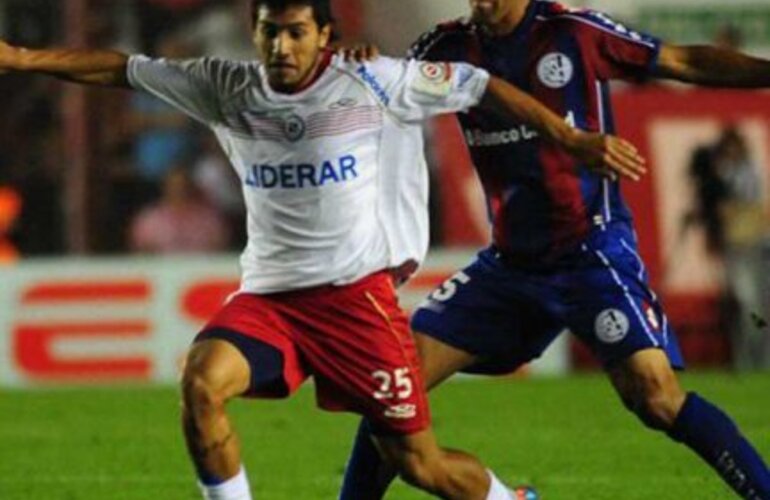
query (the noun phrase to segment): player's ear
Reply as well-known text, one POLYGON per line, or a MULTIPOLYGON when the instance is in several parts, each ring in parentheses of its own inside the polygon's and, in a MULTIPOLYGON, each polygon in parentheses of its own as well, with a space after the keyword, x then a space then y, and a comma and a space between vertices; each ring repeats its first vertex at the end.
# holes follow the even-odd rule
POLYGON ((324 49, 328 47, 332 41, 333 35, 333 27, 331 24, 327 24, 320 30, 319 43, 320 48, 324 49))

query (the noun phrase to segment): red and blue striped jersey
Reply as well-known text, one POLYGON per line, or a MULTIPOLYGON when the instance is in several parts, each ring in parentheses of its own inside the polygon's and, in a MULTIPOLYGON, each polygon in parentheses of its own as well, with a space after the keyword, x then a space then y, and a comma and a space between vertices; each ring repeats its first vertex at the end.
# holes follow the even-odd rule
MULTIPOLYGON (((425 34, 412 46, 410 57, 435 61, 465 61, 484 68, 529 93, 576 127, 589 131, 614 132, 608 84, 612 79, 641 80, 655 67, 661 42, 650 36, 634 32, 600 12, 569 8, 551 1, 532 0, 523 20, 511 34, 494 38, 472 23, 461 21, 444 24, 425 34)), ((594 230, 601 230, 614 221, 631 222, 631 215, 621 196, 619 184, 589 171, 561 149, 541 139, 529 126, 500 118, 490 110, 476 109, 458 117, 486 195, 493 227, 494 245, 513 261, 536 266, 547 264, 570 252, 594 230)))

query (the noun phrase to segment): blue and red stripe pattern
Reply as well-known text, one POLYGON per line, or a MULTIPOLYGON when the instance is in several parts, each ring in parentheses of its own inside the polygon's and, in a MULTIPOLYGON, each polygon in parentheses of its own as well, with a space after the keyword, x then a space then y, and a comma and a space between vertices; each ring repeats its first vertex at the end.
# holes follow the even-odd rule
MULTIPOLYGON (((434 61, 463 61, 478 65, 532 95, 577 128, 613 134, 614 128, 608 85, 612 79, 643 80, 655 66, 661 41, 647 35, 637 33, 597 11, 570 8, 556 2, 535 0, 530 4, 523 20, 512 33, 501 37, 489 36, 483 28, 462 20, 440 25, 420 38, 410 50, 410 57, 434 61)), ((493 228, 494 245, 509 259, 522 265, 537 267, 550 264, 575 251, 593 230, 601 230, 614 221, 631 222, 631 214, 622 199, 618 183, 590 172, 559 148, 544 141, 528 125, 506 121, 488 111, 475 109, 459 118, 473 160, 485 190, 493 228)))

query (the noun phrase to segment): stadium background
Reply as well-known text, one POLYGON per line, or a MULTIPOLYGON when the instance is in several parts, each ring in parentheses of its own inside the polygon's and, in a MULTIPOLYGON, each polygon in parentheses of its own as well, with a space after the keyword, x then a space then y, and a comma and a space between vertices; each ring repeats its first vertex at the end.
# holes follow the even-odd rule
MULTIPOLYGON (((177 377, 180 358, 196 329, 237 285, 237 253, 242 241, 243 215, 220 155, 200 130, 154 103, 138 102, 130 93, 74 87, 38 77, 2 75, 0 87, 0 277, 0 450, 0 498, 105 498, 190 498, 189 475, 175 427, 175 397, 168 387, 177 377), (132 481, 128 473, 125 486, 149 488, 144 496, 111 491, 108 478, 95 483, 77 471, 31 488, 23 477, 44 477, 46 468, 68 470, 74 457, 48 452, 66 443, 96 456, 83 467, 102 470, 104 477, 120 477, 120 469, 100 469, 111 431, 130 424, 146 438, 158 418, 172 434, 158 441, 173 454, 167 480, 132 481), (212 230, 211 244, 193 253, 143 244, 137 219, 168 193, 170 176, 181 169, 191 190, 227 231, 212 230), (45 429, 62 427, 53 442, 46 441, 45 429), (37 462, 43 455, 60 458, 48 467, 37 462), (32 440, 39 451, 16 452, 32 440), (107 414, 126 408, 119 422, 107 414), (93 401, 103 402, 105 411, 98 411, 93 401), (162 496, 150 493, 162 483, 162 496)), ((614 92, 618 129, 649 157, 651 174, 639 184, 625 184, 624 191, 636 215, 642 253, 693 368, 708 370, 706 375, 691 375, 691 383, 721 396, 749 432, 763 437, 759 448, 770 451, 770 353, 766 352, 747 375, 740 371, 731 347, 737 299, 730 294, 731 275, 723 254, 711 250, 706 226, 691 222, 698 190, 690 172, 697 149, 717 142, 724 130, 733 127, 743 139, 758 174, 766 228, 770 174, 770 93, 698 90, 676 85, 618 85, 614 92)), ((453 385, 436 395, 439 433, 470 439, 469 447, 504 463, 513 478, 535 481, 557 469, 575 467, 573 475, 562 472, 550 498, 563 498, 560 491, 591 492, 591 498, 651 498, 628 488, 595 495, 596 485, 631 482, 632 472, 617 468, 615 476, 554 459, 549 445, 571 439, 566 422, 546 420, 548 412, 572 411, 598 422, 607 432, 604 443, 592 441, 596 457, 611 455, 613 448, 644 434, 620 410, 596 374, 569 379, 492 382, 453 385), (538 426, 555 441, 534 441, 520 430, 508 435, 510 447, 527 446, 526 457, 511 458, 492 446, 497 441, 484 433, 470 433, 460 418, 477 419, 481 427, 501 425, 469 414, 475 402, 471 391, 494 403, 495 412, 523 425, 538 426), (576 395, 570 407, 555 406, 561 395, 576 395), (516 476, 522 468, 533 469, 530 460, 539 460, 531 476, 516 476), (601 418, 593 414, 596 404, 610 408, 601 418)), ((119 48, 126 51, 174 55, 216 54, 250 58, 249 38, 243 2, 204 0, 0 0, 0 37, 28 46, 70 45, 119 48)), ((408 308, 467 261, 488 238, 485 209, 454 119, 441 119, 427 126, 432 182, 433 249, 424 270, 401 292, 408 308)), ((740 33, 744 51, 770 57, 770 3, 753 1, 707 2, 692 0, 605 0, 566 3, 603 9, 633 26, 681 43, 710 42, 723 33, 740 33)), ((376 42, 386 54, 401 54, 416 36, 435 21, 463 15, 466 0, 335 0, 343 40, 376 42)), ((256 415, 238 407, 245 426, 257 419, 276 432, 290 430, 295 417, 327 431, 334 462, 341 464, 353 421, 309 412, 310 396, 304 392, 296 403, 256 415)), ((263 498, 331 498, 340 468, 327 467, 306 483, 277 472, 274 489, 262 484, 263 498), (292 494, 290 488, 304 484, 314 493, 292 494)), ((541 362, 519 375, 568 373, 596 369, 586 354, 565 335, 541 362)), ((769 333, 761 320, 770 314, 769 239, 759 237, 753 247, 766 255, 751 269, 763 290, 755 324, 770 351, 769 333)), ((676 493, 675 478, 692 474, 688 488, 708 474, 694 461, 663 476, 663 498, 724 498, 720 484, 707 482, 704 496, 676 493)), ((640 452, 644 460, 670 462, 667 445, 640 452)), ((616 463, 596 461, 596 468, 613 468, 616 463)), ((408 497, 404 489, 397 489, 394 498, 408 497)), ((302 446, 314 446, 311 438, 301 438, 302 446)), ((245 441, 265 440, 246 433, 245 441)), ((586 445, 567 441, 569 449, 586 445)))

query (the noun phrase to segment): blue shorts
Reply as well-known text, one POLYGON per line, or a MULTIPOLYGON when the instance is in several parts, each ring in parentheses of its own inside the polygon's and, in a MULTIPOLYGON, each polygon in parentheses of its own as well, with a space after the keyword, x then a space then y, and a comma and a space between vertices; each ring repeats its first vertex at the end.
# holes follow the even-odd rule
POLYGON ((574 252, 550 268, 532 270, 505 264, 502 256, 493 248, 482 251, 475 262, 456 274, 437 289, 419 307, 412 317, 412 330, 431 336, 442 342, 478 356, 481 362, 465 371, 484 374, 507 373, 538 357, 562 330, 569 329, 583 341, 606 367, 623 360, 638 351, 650 348, 659 348, 665 351, 673 367, 681 370, 684 365, 678 343, 656 296, 649 286, 644 265, 637 252, 635 235, 629 225, 617 223, 604 230, 597 230, 574 252))

